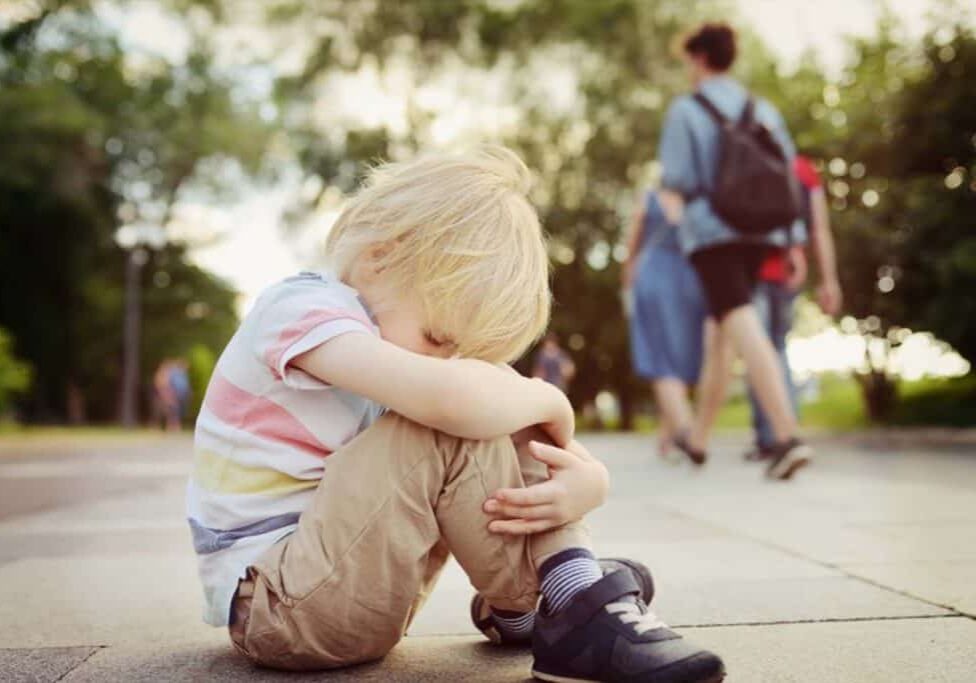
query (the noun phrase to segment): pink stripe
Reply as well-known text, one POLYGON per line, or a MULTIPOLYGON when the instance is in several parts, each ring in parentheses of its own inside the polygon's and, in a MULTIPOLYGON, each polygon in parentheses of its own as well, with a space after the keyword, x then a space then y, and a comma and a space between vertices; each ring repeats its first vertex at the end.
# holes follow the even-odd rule
POLYGON ((221 421, 228 425, 242 430, 254 435, 287 445, 319 457, 325 457, 332 451, 323 444, 298 420, 280 405, 266 398, 252 394, 240 388, 226 379, 219 373, 214 373, 205 396, 205 407, 221 421))
POLYGON ((351 310, 331 309, 320 309, 312 311, 283 329, 276 340, 265 353, 264 357, 266 362, 276 376, 280 378, 278 367, 281 359, 285 352, 294 344, 315 328, 325 323, 345 319, 354 320, 363 324, 368 329, 372 329, 372 324, 366 317, 359 313, 351 310))

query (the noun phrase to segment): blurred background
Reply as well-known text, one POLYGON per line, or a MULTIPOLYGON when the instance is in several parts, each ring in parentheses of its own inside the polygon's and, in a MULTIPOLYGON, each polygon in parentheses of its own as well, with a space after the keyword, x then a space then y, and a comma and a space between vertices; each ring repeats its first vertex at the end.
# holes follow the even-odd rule
MULTIPOLYGON (((80 2, 0 1, 0 435, 55 426, 165 426, 158 393, 179 384, 183 426, 191 425, 216 358, 259 291, 279 278, 319 264, 327 230, 369 162, 405 158, 425 149, 497 141, 515 148, 539 176, 533 197, 551 239, 555 302, 553 325, 577 367, 569 394, 590 428, 651 429, 654 421, 649 389, 631 373, 626 323, 619 297, 622 232, 641 193, 661 172, 654 159, 668 101, 689 88, 672 46, 681 32, 708 18, 731 22, 742 40, 736 75, 781 110, 800 150, 815 159, 828 192, 845 296, 844 315, 834 322, 803 298, 789 346, 790 361, 802 387, 804 424, 813 428, 856 429, 870 424, 972 426, 976 415, 976 295, 976 8, 968 0, 721 0, 690 3, 680 0, 149 0, 80 2)), ((723 426, 747 426, 747 405, 739 398, 725 408, 723 426)))

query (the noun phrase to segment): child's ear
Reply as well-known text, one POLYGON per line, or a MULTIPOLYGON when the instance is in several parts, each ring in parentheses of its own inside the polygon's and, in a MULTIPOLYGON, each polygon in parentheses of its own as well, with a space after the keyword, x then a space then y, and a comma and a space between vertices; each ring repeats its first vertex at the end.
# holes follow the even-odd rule
POLYGON ((366 254, 368 263, 369 271, 374 274, 379 274, 385 269, 383 262, 392 250, 392 244, 388 241, 370 246, 366 254))

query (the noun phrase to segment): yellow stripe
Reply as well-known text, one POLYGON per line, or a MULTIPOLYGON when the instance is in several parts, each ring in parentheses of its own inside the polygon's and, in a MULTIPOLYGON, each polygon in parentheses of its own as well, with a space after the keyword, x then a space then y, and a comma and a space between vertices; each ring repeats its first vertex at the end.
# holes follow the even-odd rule
POLYGON ((193 478, 196 484, 209 491, 228 494, 248 494, 281 495, 312 488, 318 484, 317 480, 298 479, 279 471, 269 468, 244 466, 209 450, 197 450, 193 478))

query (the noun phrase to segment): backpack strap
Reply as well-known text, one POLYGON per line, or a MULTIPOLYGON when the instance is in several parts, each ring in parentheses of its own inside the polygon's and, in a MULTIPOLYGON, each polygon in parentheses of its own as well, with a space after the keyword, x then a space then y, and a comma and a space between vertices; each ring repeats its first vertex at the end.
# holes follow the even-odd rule
POLYGON ((755 117, 755 101, 753 97, 749 96, 746 102, 739 120, 739 126, 746 126, 752 123, 755 117))
POLYGON ((721 112, 705 95, 700 92, 695 92, 693 98, 699 105, 703 107, 706 111, 719 127, 721 127, 726 123, 727 119, 721 112))

